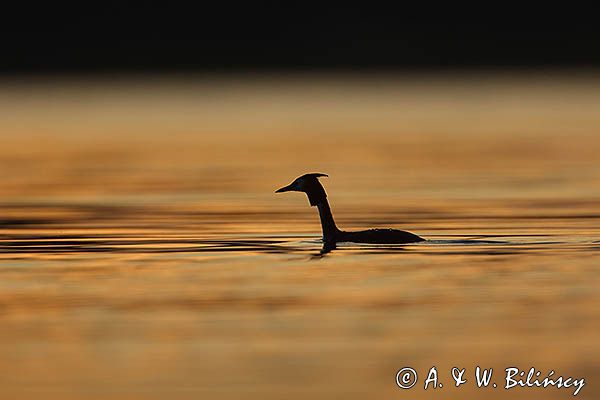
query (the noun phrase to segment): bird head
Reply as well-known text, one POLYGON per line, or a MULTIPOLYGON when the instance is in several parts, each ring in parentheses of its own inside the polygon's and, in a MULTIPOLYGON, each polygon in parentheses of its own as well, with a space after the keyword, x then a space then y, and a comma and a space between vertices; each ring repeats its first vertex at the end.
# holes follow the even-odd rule
POLYGON ((290 184, 275 191, 277 193, 292 191, 303 192, 307 194, 311 206, 315 206, 325 199, 327 196, 323 187, 317 178, 322 177, 327 177, 328 175, 321 173, 308 173, 297 178, 290 184))

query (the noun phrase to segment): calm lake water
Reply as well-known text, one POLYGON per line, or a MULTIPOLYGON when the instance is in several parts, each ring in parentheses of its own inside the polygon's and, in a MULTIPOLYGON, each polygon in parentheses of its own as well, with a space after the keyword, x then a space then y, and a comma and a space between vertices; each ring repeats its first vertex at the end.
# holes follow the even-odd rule
POLYGON ((0 398, 109 399, 499 398, 572 398, 573 389, 503 389, 505 368, 512 367, 586 379, 578 398, 598 398, 600 373, 599 318, 600 294, 600 77, 588 74, 485 74, 464 75, 348 76, 227 76, 100 78, 93 80, 27 79, 0 83, 0 398), (331 177, 322 179, 339 226, 343 228, 394 227, 420 234, 427 242, 405 245, 345 245, 321 255, 319 216, 302 193, 272 193, 305 172, 325 172, 331 177), (396 371, 410 366, 419 372, 418 384, 406 392, 395 385, 396 371), (474 367, 493 368, 498 388, 476 389, 474 367), (437 366, 443 389, 423 391, 424 380, 430 367, 437 366), (449 373, 452 367, 466 368, 467 383, 456 389, 449 373))

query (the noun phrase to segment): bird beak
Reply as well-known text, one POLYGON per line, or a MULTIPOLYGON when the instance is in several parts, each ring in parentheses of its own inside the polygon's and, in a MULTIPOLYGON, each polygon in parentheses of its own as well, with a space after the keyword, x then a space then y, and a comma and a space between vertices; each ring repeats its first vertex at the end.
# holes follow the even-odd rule
POLYGON ((275 193, 278 193, 292 191, 294 190, 291 183, 290 185, 289 185, 281 188, 280 188, 275 191, 275 193))

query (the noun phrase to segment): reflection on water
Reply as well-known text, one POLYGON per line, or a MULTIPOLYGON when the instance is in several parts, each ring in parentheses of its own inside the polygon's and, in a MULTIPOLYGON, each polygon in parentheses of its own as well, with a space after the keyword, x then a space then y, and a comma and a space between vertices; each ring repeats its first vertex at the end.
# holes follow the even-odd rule
POLYGON ((397 252, 410 250, 413 254, 438 254, 450 251, 454 254, 473 254, 484 251, 479 254, 508 254, 551 246, 555 251, 561 246, 576 246, 575 250, 594 251, 599 249, 593 242, 587 241, 571 243, 558 241, 549 241, 548 235, 509 236, 514 241, 498 240, 505 239, 507 235, 479 235, 456 239, 456 235, 432 235, 426 243, 416 244, 380 244, 338 243, 336 247, 331 248, 321 247, 321 240, 306 240, 306 236, 273 236, 238 239, 196 239, 189 237, 156 237, 137 235, 136 239, 128 235, 116 236, 95 234, 97 235, 8 235, 0 238, 0 254, 24 254, 30 256, 38 254, 57 254, 106 252, 111 253, 177 253, 190 252, 194 253, 229 252, 305 254, 319 249, 318 255, 334 251, 352 254, 393 254, 397 252), (474 251, 471 246, 478 246, 474 251))
POLYGON ((442 395, 464 398, 568 398, 570 391, 454 388, 447 372, 452 367, 530 368, 587 378, 579 398, 595 398, 600 374, 598 333, 600 221, 600 152, 597 80, 540 80, 412 81, 308 82, 207 83, 135 85, 7 86, 0 96, 3 145, 0 149, 0 380, 1 398, 112 399, 215 398, 438 398, 442 395), (425 237, 427 242, 402 245, 362 245, 342 242, 332 251, 322 251, 317 213, 302 196, 276 197, 272 191, 296 176, 315 169, 331 174, 324 182, 339 226, 348 230, 382 226, 405 229, 425 237), (394 384, 395 371, 407 365, 423 372, 434 364, 443 373, 444 393, 416 389, 403 393, 394 384))

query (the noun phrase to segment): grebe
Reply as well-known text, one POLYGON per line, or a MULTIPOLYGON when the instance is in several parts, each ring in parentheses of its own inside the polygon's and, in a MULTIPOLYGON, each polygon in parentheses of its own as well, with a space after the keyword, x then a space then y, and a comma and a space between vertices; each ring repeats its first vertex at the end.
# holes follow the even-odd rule
POLYGON ((409 232, 393 229, 371 229, 363 231, 351 232, 346 232, 337 228, 327 199, 327 194, 318 179, 320 177, 327 177, 328 175, 320 173, 311 173, 300 176, 290 184, 275 191, 277 193, 292 191, 305 192, 311 205, 318 208, 323 234, 323 243, 328 246, 335 246, 335 243, 340 242, 370 243, 377 244, 394 244, 420 242, 426 240, 418 236, 409 232))

